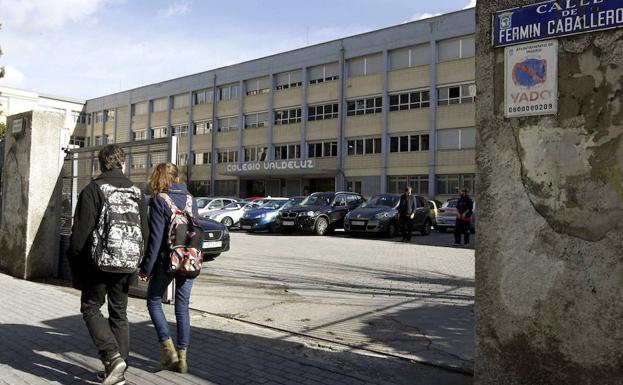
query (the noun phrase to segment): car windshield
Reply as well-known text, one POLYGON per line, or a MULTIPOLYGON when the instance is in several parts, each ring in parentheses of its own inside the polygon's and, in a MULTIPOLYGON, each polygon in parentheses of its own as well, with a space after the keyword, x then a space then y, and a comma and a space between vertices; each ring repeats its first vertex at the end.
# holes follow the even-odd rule
POLYGON ((331 195, 323 194, 320 194, 316 195, 311 195, 304 199, 301 204, 303 206, 324 206, 329 205, 334 196, 331 195))
POLYGON ((286 200, 272 200, 264 203, 261 207, 261 208, 266 209, 276 209, 280 208, 285 205, 288 201, 286 200))
POLYGON ((204 198, 202 199, 198 199, 197 202, 197 207, 201 209, 202 208, 203 208, 209 204, 213 199, 204 198))
POLYGON ((224 207, 224 209, 236 209, 240 208, 240 204, 236 202, 232 202, 224 207))
POLYGON ((398 204, 400 197, 392 195, 379 195, 370 199, 370 201, 366 202, 364 207, 394 207, 398 204))
POLYGON ((445 202, 442 207, 445 208, 456 208, 458 200, 454 199, 445 202))
POLYGON ((301 198, 294 198, 296 199, 291 199, 287 201, 286 202, 283 206, 283 208, 288 208, 297 205, 298 205, 304 200, 301 198))

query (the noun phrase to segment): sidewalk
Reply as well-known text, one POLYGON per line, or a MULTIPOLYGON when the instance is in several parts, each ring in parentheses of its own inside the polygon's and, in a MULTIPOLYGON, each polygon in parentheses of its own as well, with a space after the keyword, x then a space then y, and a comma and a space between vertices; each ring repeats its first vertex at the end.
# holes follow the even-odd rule
MULTIPOLYGON (((220 384, 304 384, 308 385, 329 384, 472 384, 471 377, 405 361, 367 354, 323 343, 321 347, 317 342, 234 321, 197 312, 192 313, 191 347, 189 351, 190 374, 184 375, 156 370, 160 354, 155 332, 148 317, 143 300, 131 299, 128 314, 130 323, 131 343, 130 365, 126 377, 130 384, 220 384)), ((1 385, 74 384, 97 384, 95 373, 102 368, 79 312, 79 292, 63 287, 20 280, 0 274, 0 381, 1 385)), ((168 319, 174 320, 170 306, 165 306, 168 319)))

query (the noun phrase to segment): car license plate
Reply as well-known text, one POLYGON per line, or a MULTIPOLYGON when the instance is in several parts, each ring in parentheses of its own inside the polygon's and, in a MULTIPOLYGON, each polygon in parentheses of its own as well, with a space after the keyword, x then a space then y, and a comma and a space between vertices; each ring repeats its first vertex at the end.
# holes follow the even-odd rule
POLYGON ((287 226, 294 226, 295 222, 294 224, 294 221, 284 221, 283 220, 282 225, 287 226))
POLYGON ((243 224, 242 229, 250 229, 253 227, 249 225, 244 225, 243 224))
POLYGON ((222 247, 222 241, 204 241, 203 243, 203 247, 204 249, 217 248, 222 247))
POLYGON ((361 226, 365 225, 365 222, 363 221, 351 221, 351 225, 356 226, 361 226))

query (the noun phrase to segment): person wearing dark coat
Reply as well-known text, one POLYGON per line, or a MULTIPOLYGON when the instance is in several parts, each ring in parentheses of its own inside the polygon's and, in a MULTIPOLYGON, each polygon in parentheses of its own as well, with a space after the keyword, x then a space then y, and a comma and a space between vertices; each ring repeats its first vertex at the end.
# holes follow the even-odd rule
POLYGON ((415 198, 412 194, 412 187, 406 187, 404 192, 401 196, 398 208, 400 229, 402 237, 401 242, 410 242, 412 237, 413 221, 415 215, 416 207, 416 203, 415 198))
POLYGON ((461 245, 461 235, 464 234, 464 243, 465 245, 469 244, 470 232, 470 223, 473 211, 473 202, 467 193, 467 189, 463 188, 460 192, 460 198, 458 199, 456 207, 457 211, 457 215, 454 234, 455 240, 454 245, 461 245))
MULTIPOLYGON (((81 290, 81 313, 104 366, 104 384, 111 385, 123 383, 129 350, 129 330, 127 316, 128 290, 130 285, 137 282, 137 273, 114 273, 101 271, 95 264, 92 253, 93 233, 97 226, 106 198, 100 187, 101 184, 109 184, 117 188, 126 188, 134 185, 124 174, 124 151, 118 145, 109 145, 101 149, 98 156, 102 174, 91 181, 80 193, 74 215, 71 238, 67 256, 71 267, 74 288, 81 290), (107 296, 109 319, 102 316, 101 309, 107 296)), ((143 240, 148 240, 149 230, 146 201, 140 198, 139 205, 140 226, 143 240)))

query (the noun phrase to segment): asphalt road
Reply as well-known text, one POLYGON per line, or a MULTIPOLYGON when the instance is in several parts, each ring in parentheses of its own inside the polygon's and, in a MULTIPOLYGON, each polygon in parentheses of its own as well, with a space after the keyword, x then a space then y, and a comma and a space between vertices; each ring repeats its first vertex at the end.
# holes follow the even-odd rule
POLYGON ((353 238, 339 231, 333 236, 320 237, 309 234, 278 235, 233 231, 231 251, 208 263, 193 287, 191 306, 196 309, 249 322, 368 350, 467 371, 473 368, 473 348, 474 255, 473 244, 467 247, 452 247, 453 235, 434 232, 428 236, 416 235, 410 244, 379 238, 353 238))

